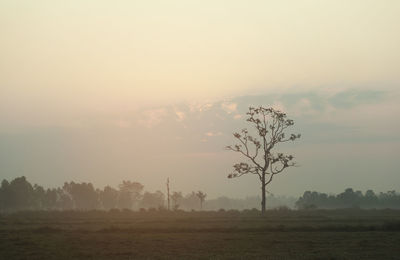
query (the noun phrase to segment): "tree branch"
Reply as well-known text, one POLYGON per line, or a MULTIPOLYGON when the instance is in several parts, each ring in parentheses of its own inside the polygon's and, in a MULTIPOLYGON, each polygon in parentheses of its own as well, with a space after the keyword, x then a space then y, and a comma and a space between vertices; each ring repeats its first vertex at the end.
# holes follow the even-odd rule
POLYGON ((242 135, 238 134, 240 133, 235 133, 233 134, 235 138, 239 140, 239 142, 243 145, 235 145, 234 148, 231 146, 227 146, 226 149, 241 153, 241 154, 247 158, 254 164, 259 168, 262 169, 261 165, 256 161, 256 157, 258 156, 258 150, 260 149, 260 145, 258 141, 254 138, 248 135, 247 129, 243 129, 242 132, 244 134, 244 138, 242 140, 242 135), (256 152, 254 156, 251 155, 250 156, 247 139, 248 141, 250 137, 251 139, 251 143, 252 141, 256 148, 256 152), (244 145, 245 150, 244 152, 242 148, 244 145))
POLYGON ((248 133, 247 129, 243 129, 240 133, 233 133, 234 137, 238 140, 238 144, 225 147, 229 150, 237 152, 247 158, 252 166, 247 163, 239 163, 234 165, 234 171, 228 175, 229 178, 238 177, 249 173, 258 175, 261 182, 265 181, 265 174, 269 175, 268 179, 263 185, 268 185, 273 179, 275 175, 280 173, 287 168, 296 165, 292 162, 293 156, 280 153, 274 155, 270 152, 275 146, 276 144, 295 140, 301 136, 292 133, 289 137, 285 137, 285 130, 294 124, 293 120, 287 118, 286 114, 278 110, 271 108, 265 108, 261 106, 257 108, 250 107, 247 113, 248 117, 246 120, 252 124, 257 132, 259 139, 255 138, 248 133), (249 147, 252 143, 255 147, 254 153, 249 151, 254 151, 249 147))

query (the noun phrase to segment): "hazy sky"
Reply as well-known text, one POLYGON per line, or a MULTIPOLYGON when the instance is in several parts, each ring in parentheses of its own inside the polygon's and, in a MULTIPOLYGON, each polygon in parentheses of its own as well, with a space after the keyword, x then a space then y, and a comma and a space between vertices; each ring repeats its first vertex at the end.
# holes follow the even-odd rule
POLYGON ((123 179, 141 181, 148 190, 164 189, 165 177, 170 176, 177 190, 188 191, 202 189, 212 197, 224 194, 234 197, 258 194, 258 184, 253 175, 234 180, 225 179, 236 156, 222 149, 232 142, 231 132, 246 127, 243 116, 248 106, 257 104, 281 108, 297 121, 293 131, 302 133, 303 137, 296 143, 283 147, 283 151, 293 152, 301 166, 290 170, 275 181, 271 188, 274 193, 297 195, 308 189, 337 193, 347 187, 364 190, 370 188, 382 191, 400 188, 400 177, 397 164, 400 147, 398 115, 400 111, 400 0, 294 1, 210 1, 154 1, 69 1, 41 0, 33 1, 1 0, 0 9, 0 178, 9 178, 24 175, 30 180, 49 186, 60 185, 65 181, 91 181, 97 186, 108 184, 116 185, 123 179))

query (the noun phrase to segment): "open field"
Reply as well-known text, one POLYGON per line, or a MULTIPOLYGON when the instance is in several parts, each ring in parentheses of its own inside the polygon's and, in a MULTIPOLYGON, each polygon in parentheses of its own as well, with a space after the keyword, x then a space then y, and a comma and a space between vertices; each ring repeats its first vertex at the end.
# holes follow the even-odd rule
POLYGON ((400 259, 400 211, 390 210, 325 210, 305 211, 274 210, 269 212, 262 218, 257 211, 195 212, 139 212, 119 211, 103 212, 99 211, 81 212, 24 212, 0 215, 0 259, 400 259))

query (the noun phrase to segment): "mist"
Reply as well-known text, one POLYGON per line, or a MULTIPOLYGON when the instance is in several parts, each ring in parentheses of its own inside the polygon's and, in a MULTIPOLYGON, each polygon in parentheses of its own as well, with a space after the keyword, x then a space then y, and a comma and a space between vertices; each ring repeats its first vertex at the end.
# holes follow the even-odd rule
POLYGON ((167 177, 175 189, 188 193, 194 190, 206 190, 210 197, 227 196, 237 198, 259 195, 258 179, 247 176, 232 180, 226 178, 240 157, 223 149, 234 141, 232 133, 248 126, 245 114, 250 106, 269 106, 283 111, 296 122, 292 130, 303 135, 299 142, 276 149, 294 155, 299 167, 290 169, 276 179, 269 189, 274 194, 300 196, 306 189, 338 193, 349 187, 365 191, 372 188, 378 191, 399 190, 400 181, 396 164, 399 147, 399 123, 395 119, 400 111, 399 98, 400 26, 397 1, 350 1, 344 6, 340 3, 255 1, 252 6, 240 1, 206 1, 201 4, 184 1, 139 1, 111 4, 104 1, 66 2, 42 1, 2 1, 0 5, 0 32, 3 36, 0 49, 0 177, 7 179, 23 176, 46 187, 61 186, 65 181, 92 182, 95 186, 116 185, 123 179, 145 183, 149 190, 163 190, 167 177))
POLYGON ((116 185, 122 180, 130 180, 145 183, 148 190, 165 190, 165 180, 169 178, 174 189, 189 193, 194 190, 206 190, 210 197, 226 196, 237 198, 260 195, 257 177, 247 176, 231 180, 227 178, 233 164, 240 160, 239 156, 225 150, 225 146, 233 144, 234 140, 232 133, 248 127, 245 114, 249 105, 268 104, 281 108, 295 121, 292 132, 301 133, 302 137, 298 142, 282 145, 277 151, 293 154, 298 166, 277 177, 269 192, 279 195, 300 196, 305 190, 313 190, 337 193, 349 187, 365 191, 371 188, 378 191, 399 190, 399 179, 396 163, 399 150, 399 123, 393 119, 398 108, 396 91, 353 90, 334 93, 305 92, 242 96, 219 101, 200 103, 180 103, 163 106, 148 107, 137 111, 101 117, 94 117, 80 124, 63 126, 4 128, 0 135, 1 151, 2 178, 11 178, 24 175, 34 182, 49 187, 60 186, 66 181, 91 182, 97 186, 116 185), (342 102, 347 99, 346 105, 335 103, 339 96, 342 102), (385 107, 393 107, 390 112, 385 107))

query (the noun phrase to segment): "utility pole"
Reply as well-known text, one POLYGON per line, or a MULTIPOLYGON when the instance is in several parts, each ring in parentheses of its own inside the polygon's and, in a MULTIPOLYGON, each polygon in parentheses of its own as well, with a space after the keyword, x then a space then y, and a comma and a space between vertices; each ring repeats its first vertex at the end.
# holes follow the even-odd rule
POLYGON ((167 178, 167 184, 166 182, 167 188, 167 196, 168 210, 170 210, 170 193, 169 182, 169 178, 167 178))

